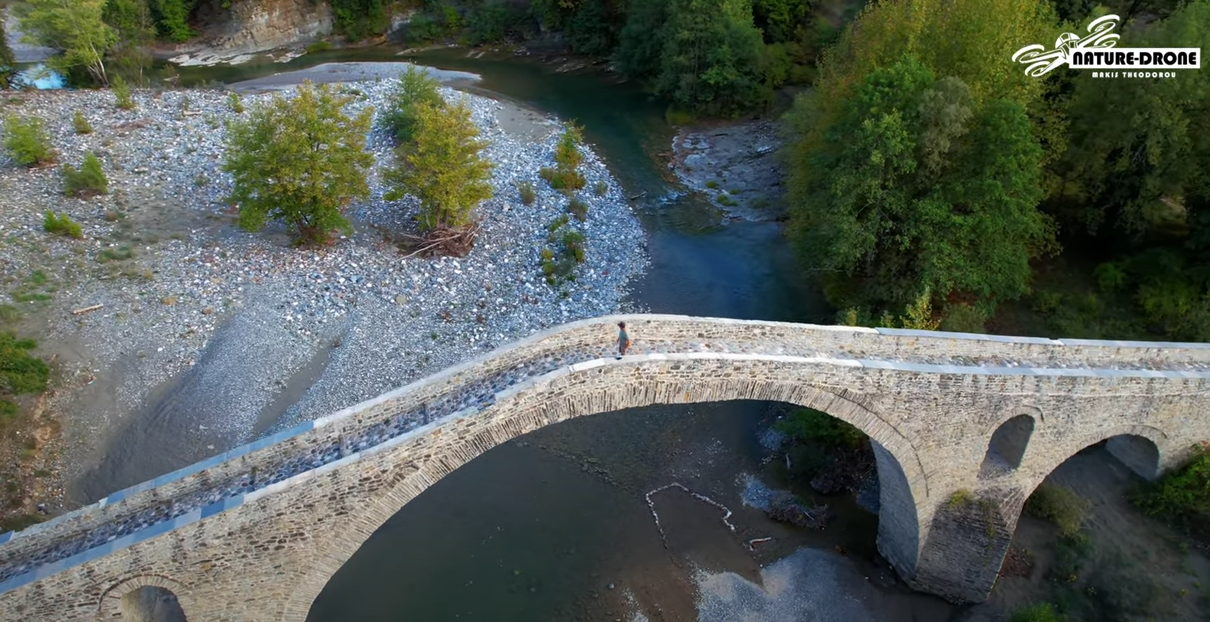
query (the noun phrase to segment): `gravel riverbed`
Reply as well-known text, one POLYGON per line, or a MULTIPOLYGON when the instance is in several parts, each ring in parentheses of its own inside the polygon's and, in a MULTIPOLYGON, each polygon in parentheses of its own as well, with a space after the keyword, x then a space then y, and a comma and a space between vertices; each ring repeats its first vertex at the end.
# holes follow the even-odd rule
MULTIPOLYGON (((29 170, 0 161, 0 271, 5 297, 44 323, 43 347, 60 341, 78 344, 89 355, 74 363, 86 374, 111 377, 112 406, 77 403, 66 420, 69 454, 84 469, 106 451, 102 442, 148 403, 155 389, 189 371, 194 379, 179 398, 194 411, 184 435, 195 433, 215 444, 236 445, 257 435, 336 411, 553 324, 620 311, 628 282, 645 268, 644 234, 616 180, 590 148, 583 149, 586 188, 578 197, 589 205, 587 220, 568 225, 586 234, 586 262, 577 268, 574 281, 558 290, 545 283, 539 263, 550 223, 566 211, 567 199, 537 178, 540 167, 552 165, 559 121, 508 104, 443 88, 446 99, 465 101, 489 146, 483 154, 494 164, 495 197, 479 206, 482 230, 473 251, 464 258, 404 258, 386 235, 411 232, 416 200, 385 201, 381 172, 393 162, 388 138, 376 128, 366 142, 376 161, 370 176, 371 198, 348 207, 356 232, 321 250, 296 249, 280 225, 255 234, 238 230, 225 198, 233 182, 221 169, 226 119, 234 117, 223 91, 136 91, 136 110, 117 110, 112 93, 101 91, 5 93, 5 112, 42 116, 62 162, 79 165, 87 151, 97 153, 110 180, 110 194, 86 200, 63 198, 58 168, 29 170), (42 231, 42 214, 49 209, 65 213, 84 227, 82 241, 52 236, 42 231), (304 367, 316 372, 314 381, 292 389, 284 415, 265 422, 264 414, 304 367), (534 183, 539 199, 523 206, 515 185, 524 179, 534 183), (78 109, 96 131, 77 135, 70 120, 78 109), (74 315, 70 311, 100 304, 100 310, 74 315), (592 191, 598 180, 608 187, 603 197, 592 191)), ((350 113, 370 104, 380 111, 394 84, 388 80, 340 85, 355 98, 350 113)), ((245 95, 247 108, 270 95, 245 95)))

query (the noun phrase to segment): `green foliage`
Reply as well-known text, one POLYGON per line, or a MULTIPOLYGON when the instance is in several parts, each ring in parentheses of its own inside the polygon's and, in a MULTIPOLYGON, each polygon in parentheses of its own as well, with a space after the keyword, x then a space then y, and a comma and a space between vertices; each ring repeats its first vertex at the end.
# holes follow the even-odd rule
POLYGON ((14 161, 21 166, 32 167, 52 162, 54 158, 49 139, 44 129, 42 119, 35 117, 28 117, 24 118, 9 114, 5 119, 4 126, 5 134, 4 147, 14 161))
POLYGON ((943 308, 939 329, 944 331, 968 333, 984 333, 987 318, 976 308, 968 304, 956 303, 947 305, 943 308))
POLYGON ((967 489, 959 489, 950 495, 946 504, 947 508, 951 510, 955 510, 963 506, 974 502, 975 500, 973 493, 967 489))
POLYGON ((41 393, 46 390, 50 370, 42 360, 31 355, 30 351, 36 347, 36 342, 28 339, 18 339, 12 332, 0 332, 0 395, 10 396, 41 393))
POLYGON ((599 197, 603 197, 607 194, 608 190, 608 184, 603 180, 595 183, 594 188, 594 194, 599 197))
POLYGON ((45 231, 52 234, 56 234, 77 239, 82 239, 82 229, 80 225, 72 220, 67 215, 62 213, 57 216, 52 212, 49 211, 45 213, 43 227, 45 231))
POLYGON ((793 410, 775 424, 776 429, 799 441, 815 441, 828 446, 855 447, 861 446, 868 437, 856 427, 820 411, 806 408, 799 408, 793 410))
POLYGON ((351 41, 356 41, 384 34, 389 26, 389 20, 386 15, 383 0, 329 0, 334 18, 336 32, 342 34, 351 41))
POLYGON ((146 0, 106 0, 102 13, 102 20, 116 32, 116 42, 105 55, 107 70, 122 75, 139 84, 144 84, 144 73, 151 65, 153 60, 148 50, 154 41, 156 34, 156 25, 146 0))
POLYGON ((66 75, 72 68, 83 67, 99 85, 108 85, 109 79, 105 64, 105 54, 117 41, 118 33, 103 20, 103 11, 106 0, 28 0, 15 6, 15 11, 24 32, 36 43, 60 49, 62 53, 50 58, 46 64, 66 75))
POLYGON ((586 183, 584 176, 577 170, 583 158, 578 146, 582 141, 581 129, 573 124, 568 124, 560 138, 556 148, 555 157, 556 165, 554 169, 544 168, 539 171, 540 177, 548 182, 554 189, 568 192, 581 189, 586 183))
POLYGON ((576 219, 582 222, 586 220, 588 211, 588 207, 586 203, 576 198, 571 198, 567 208, 568 212, 575 216, 576 219))
POLYGON ((86 118, 81 111, 77 110, 73 113, 72 125, 73 123, 73 128, 77 134, 91 134, 94 130, 86 118))
POLYGON ((406 41, 416 44, 426 43, 451 37, 457 32, 462 25, 462 16, 456 8, 438 3, 429 3, 427 8, 410 19, 404 32, 406 41))
POLYGON ((1210 534, 1210 443, 1203 443, 1193 447, 1190 460, 1181 468, 1169 472, 1158 480, 1144 487, 1132 497, 1133 502, 1147 513, 1196 529, 1203 538, 1210 534))
POLYGON ((555 250, 548 247, 543 248, 540 254, 542 272, 549 285, 556 287, 563 281, 574 280, 574 271, 576 266, 585 261, 585 235, 568 226, 569 218, 563 214, 549 225, 548 242, 554 246, 555 250))
POLYGON ((77 170, 69 164, 64 164, 62 170, 64 181, 64 195, 80 197, 108 193, 108 182, 99 160, 94 154, 90 153, 85 156, 81 167, 77 170))
POLYGON ((1126 273, 1118 263, 1109 262, 1098 265, 1094 273, 1096 279, 1101 290, 1108 292, 1118 290, 1124 286, 1128 277, 1126 273))
POLYGON ((522 204, 529 205, 535 201, 537 196, 536 191, 532 182, 526 180, 519 183, 518 187, 522 204))
POLYGON ((148 0, 153 15, 160 35, 170 40, 178 42, 186 41, 197 34, 188 26, 188 17, 198 0, 148 0))
POLYGON ((5 28, 5 24, 0 19, 0 89, 9 88, 16 73, 16 68, 15 57, 8 43, 5 28))
POLYGON ((438 83, 423 70, 418 71, 415 67, 410 67, 401 75, 387 107, 382 113, 381 122, 383 126, 395 139, 398 144, 412 141, 416 130, 416 117, 418 107, 425 105, 441 107, 446 104, 438 91, 438 83))
MULTIPOLYGON (((918 302, 923 287, 942 300, 961 293, 980 307, 993 308, 998 300, 1015 298, 1027 292, 1031 260, 1053 245, 1053 228, 1036 206, 1042 197, 1039 170, 1040 150, 1024 108, 1011 100, 992 100, 979 108, 973 89, 957 78, 939 79, 917 59, 905 56, 886 69, 872 69, 831 112, 815 118, 824 124, 812 127, 792 149, 790 187, 792 201, 790 235, 805 263, 825 272, 825 282, 843 279, 860 285, 859 290, 831 288, 828 299, 839 306, 903 307, 918 302)), ((799 106, 828 105, 807 98, 799 106)))
POLYGON ((772 92, 763 81, 764 50, 760 32, 753 25, 750 0, 669 0, 668 19, 661 31, 663 46, 660 57, 660 67, 654 78, 654 89, 659 94, 668 96, 677 104, 712 115, 731 116, 755 107, 765 107, 771 102, 772 92))
POLYGON ((1089 505, 1088 501, 1077 494, 1067 487, 1042 483, 1026 502, 1025 509, 1027 514, 1053 522, 1057 526, 1062 537, 1069 538, 1076 536, 1082 528, 1089 505))
POLYGON ((517 37, 529 30, 530 16, 524 5, 502 0, 487 0, 476 10, 466 16, 466 27, 468 43, 474 45, 499 42, 510 38, 517 37))
POLYGON ((117 108, 125 110, 133 110, 136 106, 130 88, 121 76, 114 76, 112 83, 112 91, 115 97, 117 108))
POLYGON ((269 218, 284 220, 304 243, 325 243, 333 230, 352 232, 342 210, 349 202, 370 195, 365 175, 374 160, 364 149, 365 138, 371 124, 372 110, 367 108, 351 119, 343 110, 351 98, 337 96, 326 85, 314 86, 306 81, 289 100, 279 95, 270 102, 257 106, 243 119, 231 121, 228 130, 224 170, 234 176, 234 188, 230 200, 239 206, 239 225, 249 231, 259 230, 269 218))
POLYGON ((305 48, 306 53, 311 54, 327 51, 331 49, 332 47, 331 43, 327 41, 317 41, 307 44, 305 48))
POLYGON ((387 173, 386 178, 392 185, 387 200, 395 200, 409 193, 417 197, 421 203, 420 226, 423 232, 445 226, 459 228, 472 224, 474 206, 492 196, 490 181, 492 165, 479 154, 488 144, 478 138, 478 130, 472 122, 469 108, 462 104, 450 107, 423 103, 412 109, 414 123, 413 142, 399 146, 397 157, 398 167, 387 173))
POLYGON ((228 105, 232 112, 239 114, 241 114, 245 111, 245 107, 242 102, 240 96, 234 92, 229 92, 227 98, 228 105))
POLYGON ((1049 603, 1037 603, 1032 605, 1018 609, 1012 613, 1009 622, 1067 622, 1068 618, 1054 610, 1053 606, 1049 603))

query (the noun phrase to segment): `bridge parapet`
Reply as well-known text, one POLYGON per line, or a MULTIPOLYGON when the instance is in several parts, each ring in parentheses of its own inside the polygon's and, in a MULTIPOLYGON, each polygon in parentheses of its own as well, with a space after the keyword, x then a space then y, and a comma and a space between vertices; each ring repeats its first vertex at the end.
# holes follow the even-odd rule
POLYGON ((675 316, 639 315, 600 318, 559 326, 373 399, 107 497, 100 502, 19 533, 0 536, 0 594, 40 578, 38 569, 54 563, 61 568, 89 551, 111 543, 134 542, 171 529, 175 520, 200 511, 201 516, 227 509, 231 501, 395 438, 431 421, 491 403, 497 393, 519 382, 579 363, 612 355, 616 321, 626 320, 639 353, 679 353, 700 352, 818 357, 877 367, 928 367, 937 372, 1000 374, 1199 377, 1210 372, 1210 345, 1057 340, 743 321, 675 316))

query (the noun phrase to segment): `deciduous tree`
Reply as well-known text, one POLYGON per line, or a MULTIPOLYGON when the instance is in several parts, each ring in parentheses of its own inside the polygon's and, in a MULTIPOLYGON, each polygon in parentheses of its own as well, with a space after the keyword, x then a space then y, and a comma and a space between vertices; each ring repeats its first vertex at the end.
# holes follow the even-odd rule
POLYGON ((1054 234, 1036 207, 1041 198, 1039 165, 1040 151, 1022 104, 997 99, 977 109, 967 86, 955 77, 937 81, 928 67, 908 56, 888 68, 871 71, 842 105, 838 121, 826 128, 824 140, 795 165, 801 167, 800 185, 794 189, 791 228, 793 238, 807 265, 816 267, 847 287, 830 289, 834 302, 842 306, 869 304, 886 309, 918 304, 918 292, 925 287, 941 300, 957 292, 993 308, 996 301, 1015 298, 1027 291, 1030 258, 1047 247, 1054 234))
POLYGON ((61 49, 62 53, 50 59, 47 64, 65 74, 71 67, 84 66, 99 85, 106 86, 109 82, 104 56, 117 41, 117 32, 103 20, 104 0, 28 0, 24 3, 16 5, 15 9, 23 31, 31 42, 61 49))
POLYGON ((492 167, 479 153, 488 145, 478 138, 478 130, 472 122, 469 109, 465 105, 439 106, 420 104, 415 109, 415 127, 414 140, 398 147, 397 168, 386 175, 392 187, 386 198, 395 201, 407 193, 417 197, 421 203, 420 224, 422 231, 430 231, 442 227, 460 228, 472 223, 474 206, 493 195, 489 181, 492 167))
POLYGON ((324 243, 333 230, 352 231, 342 211, 351 200, 369 197, 366 173, 373 160, 363 147, 373 112, 368 106, 352 118, 344 113, 344 107, 353 98, 337 96, 325 84, 316 87, 306 82, 291 99, 276 95, 272 101, 256 106, 245 119, 232 121, 228 130, 225 169, 235 177, 231 200, 239 205, 239 222, 242 227, 252 231, 260 229, 268 219, 281 219, 293 228, 302 243, 324 243))

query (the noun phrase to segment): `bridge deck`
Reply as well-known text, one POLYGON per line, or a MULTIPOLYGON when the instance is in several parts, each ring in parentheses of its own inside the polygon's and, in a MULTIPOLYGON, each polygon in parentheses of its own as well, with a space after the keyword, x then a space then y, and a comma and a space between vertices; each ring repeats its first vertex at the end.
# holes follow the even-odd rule
POLYGON ((613 323, 624 318, 635 341, 626 363, 662 358, 789 358, 809 363, 942 374, 1137 377, 1210 380, 1210 345, 1013 338, 896 330, 831 327, 662 316, 629 316, 582 321, 547 331, 394 392, 114 494, 90 506, 20 532, 0 535, 0 593, 233 507, 272 491, 270 487, 405 435, 432 422, 476 411, 493 403, 497 395, 520 383, 560 370, 611 362, 613 323), (308 441, 308 432, 330 425, 344 426, 338 440, 308 441), (161 496, 156 489, 170 484, 173 490, 161 496))

